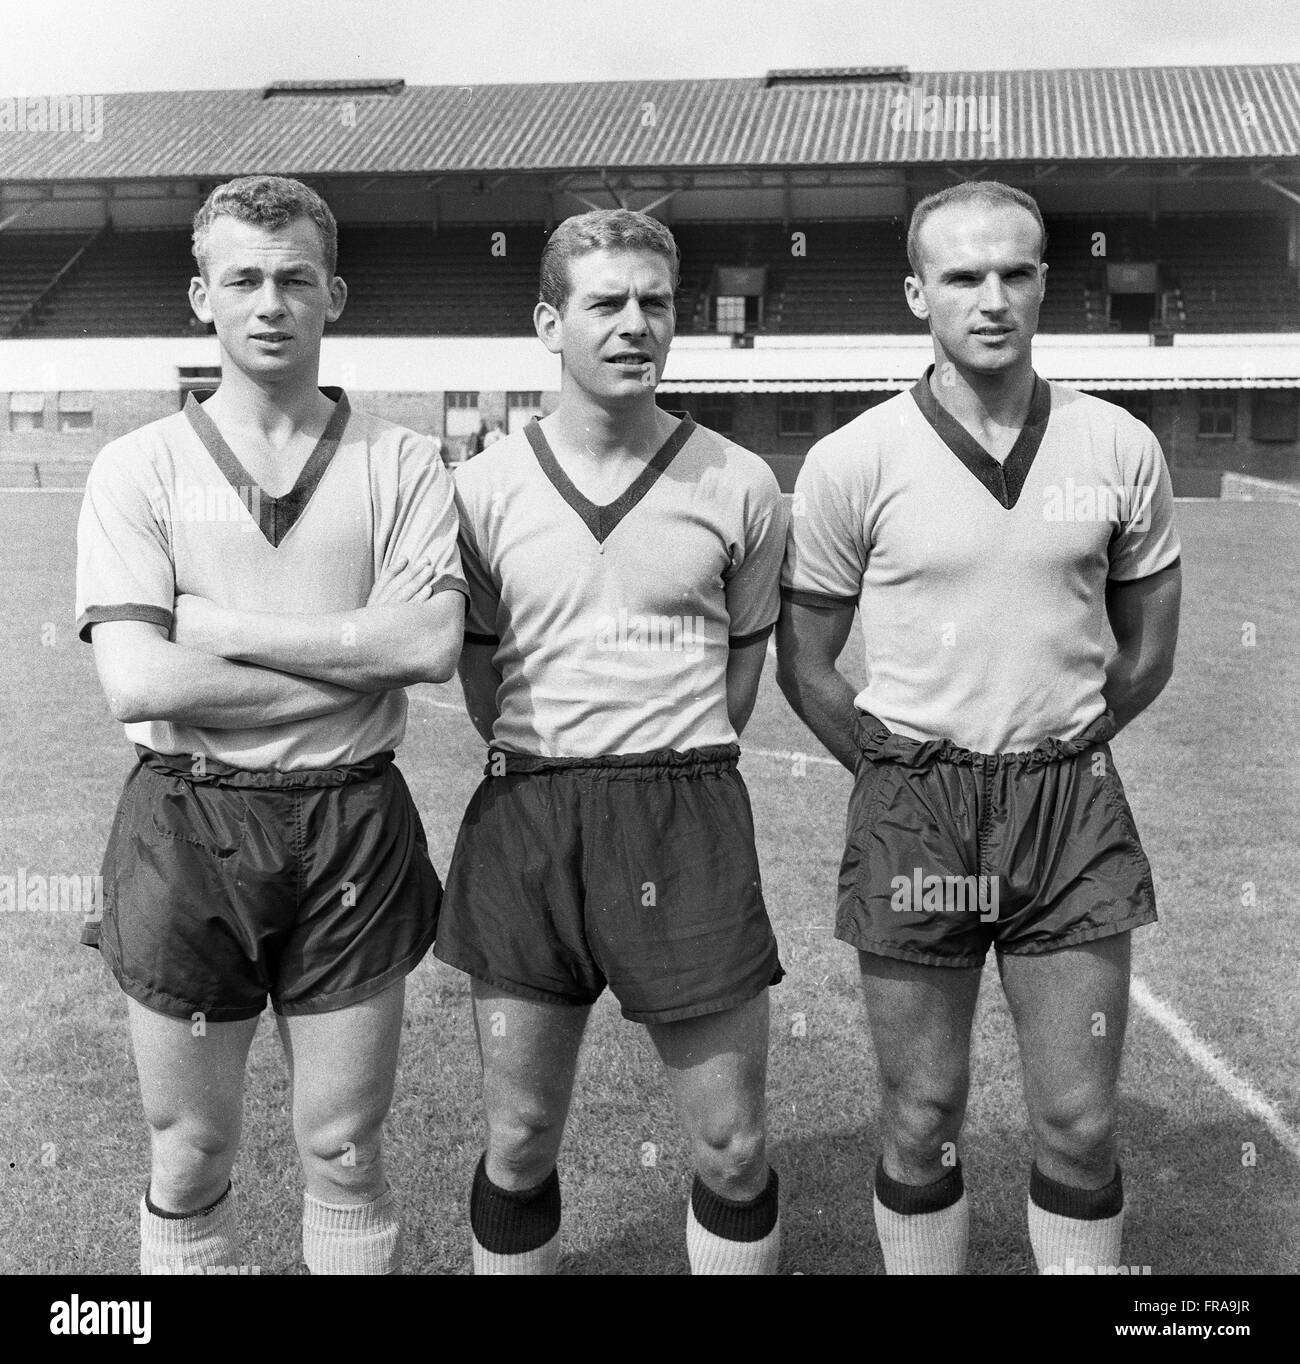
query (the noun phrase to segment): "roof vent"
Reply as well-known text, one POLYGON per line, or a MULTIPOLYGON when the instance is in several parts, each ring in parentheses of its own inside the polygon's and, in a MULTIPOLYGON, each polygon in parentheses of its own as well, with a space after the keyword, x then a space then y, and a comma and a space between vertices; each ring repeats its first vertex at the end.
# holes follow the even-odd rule
POLYGON ((287 96, 378 95, 398 95, 405 89, 404 79, 369 79, 359 80, 339 79, 329 80, 275 81, 263 88, 262 99, 287 96))
POLYGON ((767 89, 777 85, 814 84, 856 84, 908 82, 910 78, 909 68, 890 66, 862 66, 858 67, 832 67, 793 69, 775 69, 767 71, 764 84, 767 89))

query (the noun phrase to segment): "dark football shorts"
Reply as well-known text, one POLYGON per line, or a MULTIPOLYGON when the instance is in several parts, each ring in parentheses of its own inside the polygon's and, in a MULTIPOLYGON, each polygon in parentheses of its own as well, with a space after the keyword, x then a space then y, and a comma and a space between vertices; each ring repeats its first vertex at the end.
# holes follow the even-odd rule
POLYGON ((81 941, 99 948, 125 993, 153 1011, 188 1019, 197 1013, 216 1023, 257 1017, 269 996, 277 1012, 288 1015, 330 1012, 366 1000, 411 971, 428 951, 436 932, 441 893, 417 811, 391 752, 330 770, 244 771, 209 758, 197 776, 189 756, 167 756, 137 746, 140 761, 126 780, 104 857, 102 923, 88 922, 81 941))
POLYGON ((861 756, 848 812, 846 849, 840 875, 836 936, 862 951, 933 966, 979 967, 991 943, 999 953, 1035 956, 1127 931, 1157 919, 1151 873, 1107 741, 1117 731, 1108 711, 1073 741, 1049 740, 1028 752, 987 755, 962 749, 947 741, 919 741, 892 732, 873 716, 859 712, 855 733, 861 756))
POLYGON ((749 795, 736 765, 739 748, 725 745, 581 759, 542 758, 492 750, 484 778, 467 809, 452 856, 436 956, 485 983, 527 999, 564 1005, 591 1005, 608 983, 629 1020, 655 1025, 720 1012, 752 999, 783 976, 761 889, 749 795))

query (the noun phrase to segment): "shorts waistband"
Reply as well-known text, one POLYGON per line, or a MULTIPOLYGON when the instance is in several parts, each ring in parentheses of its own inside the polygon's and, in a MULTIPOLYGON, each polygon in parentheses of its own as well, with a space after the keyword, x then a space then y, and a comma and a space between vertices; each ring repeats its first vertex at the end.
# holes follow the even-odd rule
POLYGON ((716 774, 736 767, 741 752, 738 744, 703 746, 686 750, 662 749, 638 753, 602 755, 590 757, 552 757, 518 753, 500 749, 490 749, 484 772, 489 776, 545 773, 569 771, 602 773, 608 775, 689 777, 716 774))
POLYGON ((1075 739, 1066 741, 1051 737, 1027 751, 986 754, 960 747, 949 740, 918 740, 890 731, 879 719, 867 712, 858 711, 855 723, 855 738, 860 751, 869 759, 915 765, 939 762, 961 765, 1012 766, 1030 769, 1074 758, 1089 748, 1105 742, 1116 735, 1117 729, 1112 712, 1107 710, 1095 720, 1075 739))
POLYGON ((359 762, 321 769, 273 770, 252 770, 238 768, 207 755, 161 754, 141 745, 135 745, 140 763, 155 771, 179 777, 195 785, 283 790, 337 787, 372 780, 391 764, 395 756, 392 750, 379 753, 359 762))

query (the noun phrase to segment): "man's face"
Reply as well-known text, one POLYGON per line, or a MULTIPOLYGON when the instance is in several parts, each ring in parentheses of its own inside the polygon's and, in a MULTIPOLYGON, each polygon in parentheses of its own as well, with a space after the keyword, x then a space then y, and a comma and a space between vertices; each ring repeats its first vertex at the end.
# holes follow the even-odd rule
POLYGON ((190 301, 199 320, 214 323, 223 351, 233 365, 252 377, 273 381, 310 372, 314 382, 324 324, 339 317, 347 295, 344 281, 327 273, 320 230, 308 217, 297 218, 274 230, 222 215, 211 224, 207 239, 206 275, 191 280, 190 301))
POLYGON ((945 357, 962 368, 992 375, 1028 362, 1045 286, 1046 265, 1039 262, 1040 228, 1029 212, 1012 204, 975 203, 945 205, 928 216, 921 225, 919 243, 923 275, 907 277, 905 288, 909 305, 917 317, 928 320, 934 339, 945 357))
POLYGON ((542 302, 534 313, 538 334, 549 350, 562 356, 566 383, 572 383, 600 404, 612 405, 639 400, 658 385, 674 334, 675 318, 671 265, 666 258, 654 252, 601 249, 569 261, 570 294, 562 313, 542 302))

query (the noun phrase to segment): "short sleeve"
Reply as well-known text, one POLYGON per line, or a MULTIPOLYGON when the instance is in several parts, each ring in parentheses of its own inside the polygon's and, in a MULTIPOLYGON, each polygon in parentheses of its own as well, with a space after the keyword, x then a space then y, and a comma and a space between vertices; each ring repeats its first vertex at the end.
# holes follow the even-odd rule
POLYGON ((854 513, 849 492, 835 476, 835 470, 815 445, 801 468, 794 493, 782 581, 782 597, 797 604, 820 606, 857 605, 867 564, 862 515, 854 513))
POLYGON ((775 626, 780 606, 780 578, 790 515, 774 475, 765 469, 767 476, 762 482, 757 495, 748 499, 744 537, 743 552, 725 578, 725 598, 729 621, 729 646, 735 648, 766 638, 775 626))
POLYGON ((175 569, 168 531, 161 514, 163 505, 161 483, 151 498, 147 482, 153 467, 142 451, 132 457, 110 447, 103 451, 90 470, 79 518, 77 534, 76 615, 78 638, 89 643, 94 624, 135 619, 157 625, 170 632, 174 617, 175 569))
POLYGON ((464 496, 461 488, 457 484, 456 497, 460 515, 460 552, 468 586, 469 604, 465 624, 465 639, 467 643, 496 645, 501 641, 497 632, 497 618, 500 601, 499 585, 492 578, 479 545, 472 507, 464 496))
POLYGON ((1130 456, 1122 461, 1126 504, 1120 527, 1112 537, 1109 548, 1110 563, 1108 577, 1114 581, 1133 581, 1150 576, 1174 565, 1180 557, 1180 544, 1173 518, 1173 500, 1171 480, 1162 451, 1154 435, 1144 426, 1130 456))
POLYGON ((417 448, 404 450, 397 509, 392 531, 385 546, 382 567, 385 571, 405 558, 410 564, 428 560, 433 566, 432 594, 452 589, 469 597, 458 546, 458 518, 452 479, 428 438, 419 438, 411 443, 417 448))

